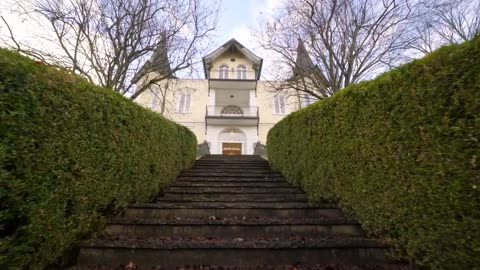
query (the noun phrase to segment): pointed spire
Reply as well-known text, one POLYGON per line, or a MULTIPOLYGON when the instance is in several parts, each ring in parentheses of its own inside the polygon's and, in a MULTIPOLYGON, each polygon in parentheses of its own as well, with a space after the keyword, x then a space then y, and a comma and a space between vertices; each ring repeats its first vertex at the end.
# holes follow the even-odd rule
POLYGON ((295 66, 293 71, 295 76, 304 72, 309 71, 315 68, 315 66, 312 61, 305 47, 303 40, 300 38, 298 38, 298 42, 296 59, 295 66))
POLYGON ((148 73, 153 72, 157 72, 167 74, 170 78, 175 76, 171 74, 171 70, 170 63, 168 57, 168 51, 167 38, 165 32, 163 32, 160 37, 160 39, 154 52, 150 59, 145 62, 145 63, 135 75, 132 79, 132 82, 135 83, 139 81, 142 77, 148 73))
POLYGON ((151 69, 157 71, 168 73, 171 72, 170 64, 169 62, 168 55, 168 51, 167 38, 165 32, 161 33, 161 38, 157 46, 155 51, 150 60, 151 64, 151 69))

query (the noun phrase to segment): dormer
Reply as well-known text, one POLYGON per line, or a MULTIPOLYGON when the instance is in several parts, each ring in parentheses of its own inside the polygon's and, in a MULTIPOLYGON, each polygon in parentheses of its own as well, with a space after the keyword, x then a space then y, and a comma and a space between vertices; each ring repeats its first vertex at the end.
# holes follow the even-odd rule
POLYGON ((247 49, 235 39, 231 39, 223 45, 208 55, 203 58, 204 71, 206 79, 217 80, 259 80, 260 77, 263 59, 257 56, 247 49))

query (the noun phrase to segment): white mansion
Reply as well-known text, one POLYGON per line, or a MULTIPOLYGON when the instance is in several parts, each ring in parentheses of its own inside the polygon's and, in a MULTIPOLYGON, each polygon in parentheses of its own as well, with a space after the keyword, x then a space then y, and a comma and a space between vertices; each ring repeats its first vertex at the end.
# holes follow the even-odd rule
MULTIPOLYGON (((136 98, 136 102, 162 114, 166 117, 189 128, 196 136, 199 143, 208 142, 211 154, 253 154, 256 142, 266 143, 268 131, 287 114, 311 103, 312 99, 304 99, 301 103, 295 95, 287 95, 280 92, 275 93, 271 82, 260 81, 263 60, 254 54, 234 39, 232 39, 202 59, 206 79, 169 79, 168 91, 161 92, 159 88, 146 91, 136 98)), ((309 57, 305 53, 304 57, 309 57)))

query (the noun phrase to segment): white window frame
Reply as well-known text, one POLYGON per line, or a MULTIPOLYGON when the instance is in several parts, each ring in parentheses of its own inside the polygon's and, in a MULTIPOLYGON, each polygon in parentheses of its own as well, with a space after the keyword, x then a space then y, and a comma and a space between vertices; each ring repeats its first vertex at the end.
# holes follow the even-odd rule
POLYGON ((192 102, 192 93, 190 92, 186 92, 188 93, 180 93, 178 97, 177 112, 180 113, 190 113, 192 102))
POLYGON ((152 110, 156 110, 157 106, 158 105, 159 105, 160 98, 159 98, 157 94, 152 92, 152 98, 150 106, 152 110))
POLYGON ((307 106, 312 104, 316 101, 314 97, 310 94, 306 93, 303 94, 302 105, 303 107, 307 107, 307 106))
POLYGON ((237 70, 237 79, 241 80, 245 80, 246 78, 247 69, 246 66, 241 64, 242 65, 238 65, 237 70))
POLYGON ((273 101, 273 110, 274 114, 277 114, 282 115, 287 114, 287 105, 286 107, 287 100, 287 96, 279 94, 277 95, 275 95, 273 101))
POLYGON ((229 71, 229 66, 225 64, 222 64, 219 68, 219 79, 228 79, 229 71))

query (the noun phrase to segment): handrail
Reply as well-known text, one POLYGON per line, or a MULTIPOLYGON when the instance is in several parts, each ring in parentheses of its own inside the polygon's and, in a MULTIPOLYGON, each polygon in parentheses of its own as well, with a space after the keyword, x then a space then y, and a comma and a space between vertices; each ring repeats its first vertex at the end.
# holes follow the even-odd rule
POLYGON ((256 71, 249 70, 247 71, 239 72, 236 68, 234 69, 230 68, 227 72, 218 69, 209 71, 209 78, 212 79, 236 80, 255 80, 256 78, 256 71))
POLYGON ((226 105, 207 105, 206 108, 206 116, 221 117, 258 117, 259 108, 256 106, 246 106, 226 105), (234 109, 229 112, 225 112, 224 109, 227 107, 237 107, 237 111, 234 109))

